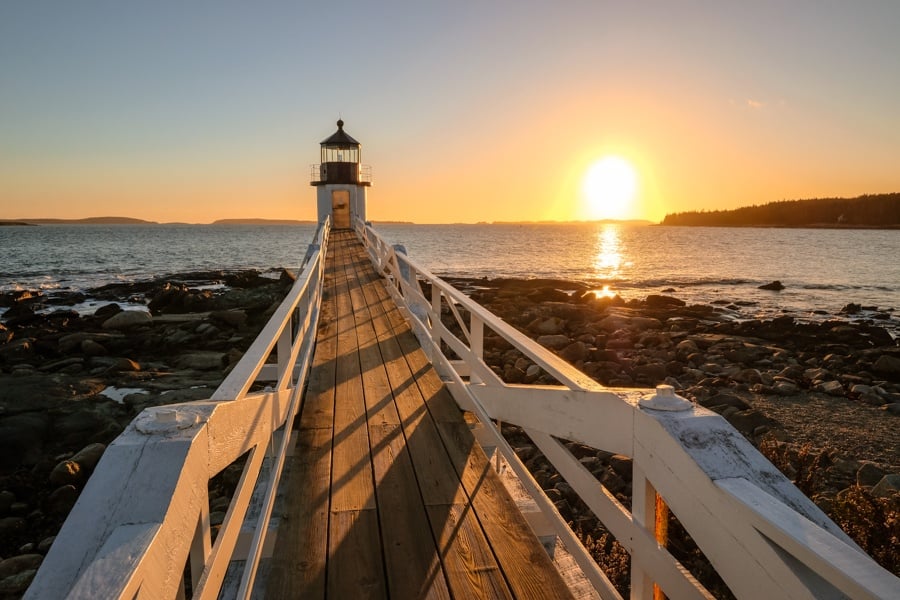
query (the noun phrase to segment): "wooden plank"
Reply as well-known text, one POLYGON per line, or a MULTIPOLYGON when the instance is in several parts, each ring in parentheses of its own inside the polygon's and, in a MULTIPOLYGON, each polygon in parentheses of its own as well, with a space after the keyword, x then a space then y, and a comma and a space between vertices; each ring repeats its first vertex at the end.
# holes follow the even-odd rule
POLYGON ((487 537, 490 541, 498 561, 516 598, 572 598, 571 594, 546 552, 534 536, 515 504, 493 471, 466 424, 441 422, 437 425, 439 430, 487 537))
POLYGON ((334 449, 328 563, 328 596, 332 598, 386 598, 387 592, 379 527, 375 501, 370 452, 357 342, 346 269, 350 258, 347 251, 348 232, 337 232, 332 241, 334 256, 336 309, 338 318, 336 368, 334 449))
MULTIPOLYGON (((351 302, 353 311, 363 385, 369 423, 399 425, 399 417, 393 402, 393 396, 376 335, 374 321, 376 317, 371 311, 363 289, 365 272, 361 273, 358 265, 354 271, 355 281, 350 287, 351 302)), ((373 271, 369 266, 368 271, 373 271)))
POLYGON ((470 505, 466 504, 454 504, 452 505, 434 505, 427 507, 428 514, 434 535, 438 541, 438 546, 451 591, 455 600, 491 598, 512 598, 511 593, 487 541, 470 505))
POLYGON ((301 427, 333 428, 334 414, 334 398, 336 367, 337 337, 337 321, 336 308, 333 291, 329 287, 334 277, 333 273, 326 273, 325 289, 323 295, 315 348, 308 384, 299 418, 301 427))
POLYGON ((436 421, 458 422, 462 413, 452 396, 441 381, 412 332, 408 324, 400 313, 395 303, 380 281, 368 289, 377 294, 380 305, 383 309, 385 317, 392 328, 386 335, 392 335, 398 343, 405 359, 419 386, 428 410, 436 421))
POLYGON ((397 598, 451 598, 426 513, 419 492, 402 429, 398 425, 371 426, 370 433, 374 449, 373 459, 388 586, 391 596, 397 598))
POLYGON ((467 502, 464 492, 452 464, 449 460, 440 436, 428 411, 412 373, 394 336, 378 340, 391 385, 394 391, 394 397, 406 436, 409 449, 419 480, 420 489, 426 505, 440 504, 447 505, 467 502))
POLYGON ((301 430, 298 435, 298 446, 291 472, 285 485, 286 497, 293 500, 287 506, 275 545, 266 595, 275 598, 300 597, 313 599, 325 597, 325 585, 331 461, 331 430, 315 428, 301 430))
MULTIPOLYGON (((327 579, 327 598, 375 599, 388 598, 387 593, 379 533, 377 511, 373 509, 332 512, 329 530, 329 549, 327 579)), ((302 597, 291 594, 286 597, 302 597)))
MULTIPOLYGON (((354 321, 346 276, 336 275, 336 301, 338 313, 338 345, 336 363, 333 472, 332 479, 332 511, 355 511, 375 508, 375 503, 363 391, 354 321)), ((347 259, 339 250, 335 257, 339 267, 347 259)))
MULTIPOLYGON (((414 336, 385 289, 367 285, 366 290, 376 295, 378 301, 371 306, 380 306, 392 329, 379 335, 379 342, 404 428, 416 428, 418 433, 407 433, 410 450, 430 516, 435 516, 431 508, 441 505, 433 501, 447 491, 442 488, 443 479, 429 481, 423 474, 431 474, 442 469, 438 466, 449 456, 468 493, 486 535, 516 597, 527 598, 567 598, 571 595, 542 546, 536 539, 474 440, 457 406, 426 358, 414 336), (432 418, 432 411, 439 415, 437 426, 432 418), (429 409, 421 411, 427 397, 429 409), (443 429, 445 425, 450 428, 446 434, 443 429), (445 444, 455 446, 443 450, 445 444), (422 439, 421 447, 415 443, 422 439)), ((454 494, 457 498, 464 498, 457 485, 454 494)), ((444 506, 458 504, 447 501, 444 506)))

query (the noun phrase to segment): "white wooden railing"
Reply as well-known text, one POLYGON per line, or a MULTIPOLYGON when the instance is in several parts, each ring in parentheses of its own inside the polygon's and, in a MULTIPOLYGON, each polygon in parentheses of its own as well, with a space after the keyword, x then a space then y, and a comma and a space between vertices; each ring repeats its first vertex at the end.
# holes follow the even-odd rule
POLYGON ((519 426, 631 556, 631 599, 651 599, 657 586, 670 598, 708 598, 711 594, 665 549, 655 525, 658 511, 672 511, 737 598, 900 598, 900 580, 874 562, 721 416, 676 396, 666 385, 656 390, 613 390, 604 388, 458 291, 382 239, 368 224, 355 224, 375 266, 389 281, 388 289, 409 320, 427 355, 461 407, 472 412, 492 435, 494 443, 545 514, 602 598, 621 598, 495 426, 501 421, 519 426), (633 458, 632 505, 630 512, 564 446, 557 437, 633 458), (483 361, 485 330, 499 336, 559 382, 558 386, 506 385, 483 361), (462 333, 456 336, 441 320, 450 314, 462 333))
POLYGON ((25 597, 33 599, 83 598, 177 598, 185 596, 186 572, 194 598, 219 598, 227 574, 236 585, 223 596, 249 598, 264 549, 274 500, 290 438, 290 426, 297 411, 313 351, 324 276, 324 258, 330 223, 320 224, 293 287, 246 353, 208 400, 150 408, 143 411, 107 449, 57 537, 25 597), (214 543, 211 535, 208 487, 210 479, 246 454, 243 472, 214 543), (250 391, 254 383, 266 383, 264 391, 250 391))

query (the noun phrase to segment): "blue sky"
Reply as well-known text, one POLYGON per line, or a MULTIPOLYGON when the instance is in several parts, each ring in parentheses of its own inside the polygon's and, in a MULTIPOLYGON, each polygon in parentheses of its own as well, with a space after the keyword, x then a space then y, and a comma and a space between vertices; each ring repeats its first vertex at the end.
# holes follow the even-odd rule
POLYGON ((309 164, 318 162, 317 143, 332 132, 339 114, 363 147, 363 161, 374 166, 370 213, 377 218, 432 222, 585 217, 579 183, 591 162, 611 153, 633 162, 642 182, 631 215, 657 219, 667 212, 731 207, 788 198, 900 191, 900 35, 900 2, 460 2, 447 3, 145 2, 5 2, 0 7, 0 218, 125 214, 153 220, 207 221, 234 217, 313 218, 314 194, 308 183, 309 164))

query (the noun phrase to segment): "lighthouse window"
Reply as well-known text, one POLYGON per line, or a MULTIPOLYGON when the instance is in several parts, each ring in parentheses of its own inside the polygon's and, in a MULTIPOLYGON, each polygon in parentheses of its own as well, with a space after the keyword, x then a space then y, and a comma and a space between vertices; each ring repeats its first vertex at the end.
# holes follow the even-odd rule
POLYGON ((359 161, 359 150, 355 148, 323 148, 322 153, 322 162, 346 162, 355 163, 359 161))

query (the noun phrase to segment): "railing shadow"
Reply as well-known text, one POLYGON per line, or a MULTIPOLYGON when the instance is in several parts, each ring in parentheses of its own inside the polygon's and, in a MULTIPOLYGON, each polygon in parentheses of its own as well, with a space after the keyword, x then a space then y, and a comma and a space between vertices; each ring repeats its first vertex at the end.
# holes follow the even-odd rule
MULTIPOLYGON (((301 468, 292 469, 287 488, 300 495, 291 499, 284 521, 290 528, 278 533, 267 595, 277 596, 288 591, 299 597, 340 597, 352 591, 354 597, 447 597, 475 592, 482 597, 509 597, 520 584, 515 578, 534 579, 533 573, 549 559, 533 535, 530 547, 523 539, 514 539, 514 552, 529 554, 513 566, 510 549, 495 547, 507 542, 488 538, 503 532, 530 535, 521 516, 508 514, 511 502, 499 482, 447 391, 421 380, 429 367, 411 356, 410 341, 417 345, 406 324, 391 320, 382 305, 388 295, 360 250, 344 269, 364 275, 342 278, 352 305, 355 336, 348 335, 346 313, 336 315, 337 330, 325 334, 338 336, 336 356, 315 366, 334 375, 333 429, 306 426, 302 407, 299 422, 301 468), (309 463, 319 463, 319 478, 330 459, 327 484, 312 490, 301 479, 310 476, 309 463), (531 577, 522 577, 522 569, 533 572, 531 577), (496 505, 481 512, 473 507, 496 505), (312 439, 318 440, 319 447, 309 447, 312 439)), ((332 250, 340 252, 341 237, 335 234, 332 250)))

